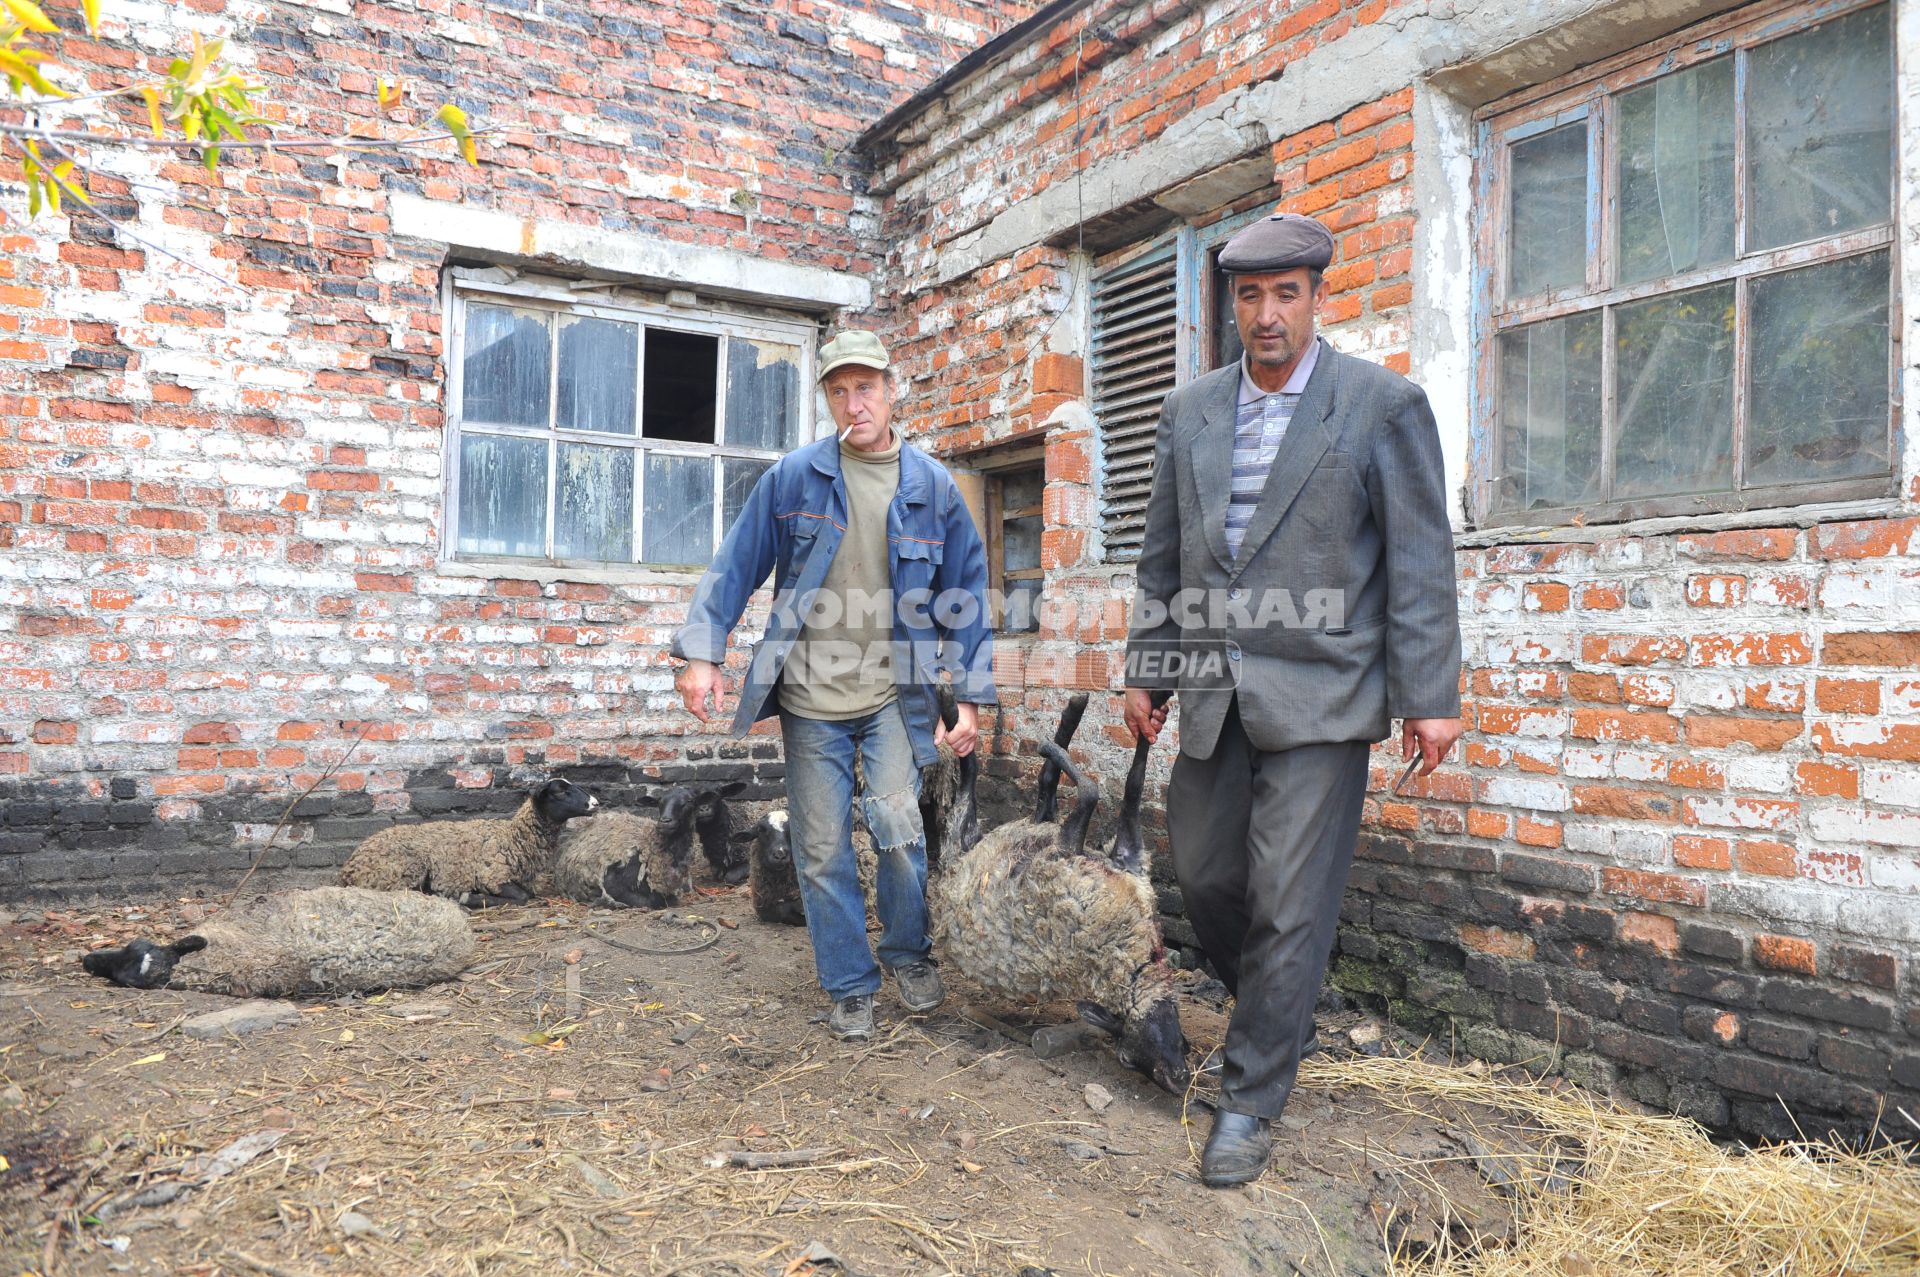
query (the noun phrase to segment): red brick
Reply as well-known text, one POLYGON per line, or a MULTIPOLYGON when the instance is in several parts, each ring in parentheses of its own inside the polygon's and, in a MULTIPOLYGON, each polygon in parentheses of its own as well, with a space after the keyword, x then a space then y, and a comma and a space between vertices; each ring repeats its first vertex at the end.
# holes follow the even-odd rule
POLYGON ((1738 607, 1745 602, 1747 589, 1747 580, 1744 576, 1722 575, 1696 575, 1688 578, 1686 585, 1686 597, 1690 606, 1708 608, 1738 607))
POLYGON ((1339 120, 1339 131, 1343 134, 1353 134, 1399 116, 1407 114, 1412 108, 1413 95, 1411 87, 1352 109, 1339 120))
POLYGON ((1802 938, 1762 933, 1753 938, 1753 954, 1757 965, 1771 969, 1808 975, 1816 974, 1815 948, 1812 941, 1802 938))
POLYGON ((1815 723, 1813 732, 1814 744, 1823 754, 1875 758, 1920 763, 1920 725, 1888 722, 1875 719, 1815 723))
POLYGON ((1673 838, 1672 851, 1675 864, 1686 868, 1726 870, 1731 868, 1731 855, 1727 839, 1683 835, 1673 838))
POLYGON ((40 720, 34 724, 32 734, 33 743, 45 745, 69 745, 77 742, 77 724, 71 721, 40 720))
POLYGON ((228 722, 212 721, 195 724, 187 728, 182 737, 183 743, 191 745, 205 745, 238 742, 241 734, 239 729, 235 724, 228 722))
POLYGON ((1920 667, 1920 631, 1897 632, 1861 632, 1829 633, 1825 639, 1822 652, 1824 664, 1841 665, 1898 668, 1920 667))
POLYGON ((1635 897, 1655 902, 1702 907, 1706 904, 1706 887, 1698 881, 1650 871, 1604 866, 1601 871, 1601 889, 1609 894, 1635 897))
POLYGON ((1806 635, 1794 633, 1787 634, 1703 635, 1692 638, 1689 645, 1694 663, 1703 666, 1744 666, 1806 664, 1812 661, 1812 651, 1806 635))
POLYGON ((1563 844, 1563 828, 1559 821, 1544 819, 1534 819, 1522 814, 1518 818, 1514 838, 1523 845, 1546 848, 1557 848, 1563 844))
POLYGON ((1690 714, 1686 718, 1686 737, 1689 744, 1704 748, 1724 748, 1743 743, 1762 751, 1773 752, 1781 749, 1801 736, 1805 726, 1801 719, 1719 717, 1690 714))
POLYGON ((1688 648, 1685 640, 1677 637, 1624 635, 1620 636, 1587 636, 1582 643, 1582 660, 1591 663, 1606 663, 1626 665, 1650 665, 1663 662, 1680 662, 1686 658, 1688 648))
POLYGON ((1881 686, 1877 680, 1860 680, 1820 677, 1815 682, 1815 703, 1818 710, 1831 714, 1878 714, 1880 710, 1881 686))
POLYGON ((1794 849, 1786 844, 1763 840, 1744 840, 1734 846, 1734 861, 1742 872, 1765 876, 1792 877, 1796 875, 1796 862, 1794 849))
POLYGON ((1464 924, 1459 929, 1460 940, 1465 947, 1498 957, 1531 960, 1535 955, 1535 940, 1523 932, 1514 932, 1495 927, 1464 924))
POLYGON ((1813 557, 1825 560, 1880 557, 1910 554, 1916 532, 1920 530, 1920 518, 1899 518, 1819 525, 1809 533, 1809 550, 1813 557))
POLYGON ((1507 836, 1511 818, 1503 813, 1473 807, 1467 814, 1467 831, 1472 837, 1499 839, 1507 836))
POLYGON ((1618 924, 1620 937, 1623 941, 1648 945, 1667 957, 1677 956, 1679 949, 1676 921, 1665 915, 1634 911, 1620 915, 1618 924))
POLYGON ((1063 394, 1079 397, 1085 393, 1084 363, 1078 356, 1049 352, 1041 355, 1035 360, 1031 391, 1036 394, 1063 394))
POLYGON ((1570 590, 1567 585, 1555 582, 1537 582, 1528 584, 1523 591, 1523 605, 1529 610, 1545 612, 1558 612, 1567 610, 1570 603, 1570 590))
POLYGON ((1576 700, 1616 705, 1621 700, 1620 680, 1613 675, 1573 672, 1568 677, 1569 694, 1576 700))
POLYGON ((1796 791, 1804 795, 1853 799, 1859 798, 1859 774, 1857 769, 1847 765, 1809 761, 1799 763, 1796 768, 1796 791))
POLYGON ((1798 537, 1797 529, 1754 529, 1681 536, 1676 543, 1677 552, 1683 557, 1703 560, 1724 559, 1745 559, 1767 561, 1785 560, 1793 556, 1798 537))
POLYGON ((1601 740, 1628 740, 1648 742, 1672 742, 1679 738, 1679 720, 1669 714, 1577 708, 1572 711, 1572 735, 1579 738, 1601 740))
POLYGON ((1614 584, 1588 584, 1581 587, 1578 606, 1583 610, 1619 610, 1625 606, 1624 590, 1619 586, 1614 584))
POLYGON ((1608 816, 1636 820, 1676 823, 1682 818, 1679 806, 1673 798, 1661 793, 1607 785, 1581 785, 1572 788, 1572 808, 1580 814, 1608 816))

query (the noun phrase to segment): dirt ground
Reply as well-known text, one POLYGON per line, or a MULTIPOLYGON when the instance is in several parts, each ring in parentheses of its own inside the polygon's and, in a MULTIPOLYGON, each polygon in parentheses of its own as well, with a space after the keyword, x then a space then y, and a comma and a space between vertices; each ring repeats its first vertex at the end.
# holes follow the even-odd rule
MULTIPOLYGON (((480 915, 477 960, 460 981, 420 991, 301 1004, 296 1021, 224 1042, 189 1039, 176 1030, 181 1018, 233 1004, 212 995, 124 990, 86 976, 78 956, 103 941, 184 935, 210 908, 204 899, 0 915, 0 1272, 238 1275, 596 1273, 705 1274, 1373 1274, 1389 1270, 1384 1236, 1412 1246, 1442 1227, 1506 1230, 1502 1197, 1487 1190, 1460 1126, 1397 1114, 1364 1094, 1302 1086, 1280 1127, 1274 1169, 1249 1189, 1211 1191, 1197 1182, 1197 1148, 1210 1120, 1202 1105, 1160 1093, 1098 1044, 1044 1060, 1024 1041, 1034 1027, 1070 1021, 1070 1008, 1010 1005, 957 982, 941 1012, 911 1017, 884 991, 879 1035, 864 1045, 831 1041, 803 932, 757 922, 743 893, 725 893, 671 914, 597 912, 555 901, 480 915), (1444 1178, 1447 1199, 1479 1203, 1466 1221, 1422 1212, 1425 1177, 1444 1178), (749 1153, 792 1153, 791 1165, 738 1166, 749 1153)), ((1221 1040, 1223 1009, 1198 980, 1182 1015, 1198 1061, 1221 1040)), ((1323 1016, 1321 1040, 1345 1046, 1359 1012, 1323 1016)))

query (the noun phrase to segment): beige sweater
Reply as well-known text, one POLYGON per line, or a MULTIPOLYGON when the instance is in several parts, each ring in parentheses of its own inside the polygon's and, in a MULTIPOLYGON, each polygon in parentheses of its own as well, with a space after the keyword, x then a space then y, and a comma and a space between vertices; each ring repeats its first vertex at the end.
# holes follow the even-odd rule
POLYGON ((892 702, 895 696, 891 656, 893 610, 888 539, 888 512, 899 483, 900 434, 895 430, 890 448, 880 452, 862 452, 840 444, 841 468, 848 501, 847 526, 817 599, 783 668, 779 693, 782 707, 800 717, 840 721, 868 715, 892 702))

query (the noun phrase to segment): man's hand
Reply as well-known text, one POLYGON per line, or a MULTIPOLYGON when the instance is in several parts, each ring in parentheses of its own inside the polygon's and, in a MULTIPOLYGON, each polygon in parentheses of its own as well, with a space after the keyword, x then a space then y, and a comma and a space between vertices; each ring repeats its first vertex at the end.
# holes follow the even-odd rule
POLYGON ((957 706, 956 725, 950 730, 946 727, 944 721, 936 718, 935 746, 943 742, 951 746, 957 756, 966 756, 973 750, 977 742, 977 705, 960 702, 957 706))
POLYGON ((1137 741, 1143 734, 1150 743, 1155 743, 1167 717, 1170 698, 1155 708, 1152 699, 1153 693, 1147 688, 1126 688, 1124 695, 1124 722, 1137 741))
POLYGON ((1417 749, 1423 760, 1423 764, 1416 774, 1425 776, 1433 772, 1449 751, 1461 733, 1461 720, 1457 718, 1424 718, 1403 720, 1402 749, 1402 761, 1412 760, 1417 749))
POLYGON ((701 660, 692 660, 676 674, 675 686, 682 698, 686 709, 703 723, 711 721, 707 706, 710 693, 712 698, 712 713, 718 715, 723 708, 725 682, 720 667, 713 663, 701 660))

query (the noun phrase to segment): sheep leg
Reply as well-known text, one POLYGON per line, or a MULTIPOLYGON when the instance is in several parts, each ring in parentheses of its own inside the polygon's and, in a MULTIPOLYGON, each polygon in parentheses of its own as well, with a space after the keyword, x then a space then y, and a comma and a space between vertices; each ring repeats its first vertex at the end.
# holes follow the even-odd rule
POLYGON ((531 895, 514 883, 502 884, 500 892, 496 893, 478 889, 466 892, 458 902, 468 909, 478 909, 490 907, 499 907, 529 903, 531 895))
POLYGON ((1076 802, 1074 810, 1062 826, 1056 846, 1070 855, 1077 855, 1081 853, 1093 812, 1099 800, 1099 788, 1075 765, 1062 747, 1049 742, 1042 751, 1075 784, 1076 802))

